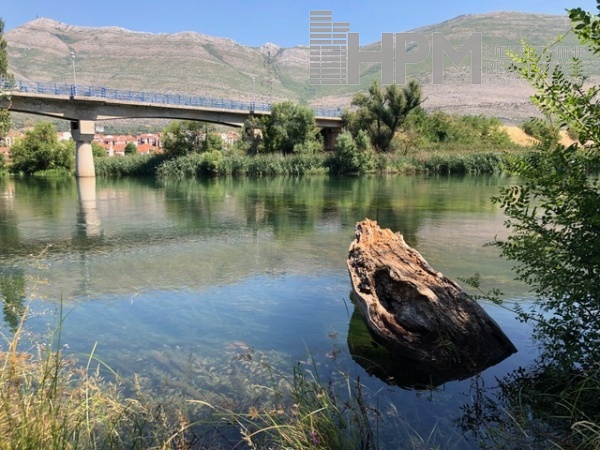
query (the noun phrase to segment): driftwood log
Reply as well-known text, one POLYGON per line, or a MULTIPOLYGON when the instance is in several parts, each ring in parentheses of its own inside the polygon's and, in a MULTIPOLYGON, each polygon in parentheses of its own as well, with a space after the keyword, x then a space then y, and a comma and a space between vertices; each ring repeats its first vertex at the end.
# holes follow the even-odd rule
POLYGON ((350 246, 347 263, 358 307, 367 326, 376 341, 400 356, 427 364, 434 369, 449 369, 456 367, 476 372, 498 363, 517 350, 497 324, 476 301, 469 297, 459 285, 431 267, 420 253, 406 244, 401 234, 387 229, 382 230, 375 222, 367 219, 356 224, 355 232, 356 238, 350 246))

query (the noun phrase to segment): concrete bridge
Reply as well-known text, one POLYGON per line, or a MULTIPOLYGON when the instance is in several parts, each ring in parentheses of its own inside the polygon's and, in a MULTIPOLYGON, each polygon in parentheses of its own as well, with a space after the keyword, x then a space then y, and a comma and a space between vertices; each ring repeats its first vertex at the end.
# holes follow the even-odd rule
MULTIPOLYGON (((126 90, 118 90, 101 87, 48 83, 26 82, 0 79, 0 90, 4 96, 0 99, 0 106, 11 111, 40 115, 71 121, 72 136, 76 143, 76 177, 94 177, 95 173, 91 143, 94 137, 96 121, 125 118, 156 118, 200 121, 237 127, 241 127, 250 116, 271 115, 271 105, 263 102, 247 102, 179 94, 152 93, 126 90)), ((341 129, 341 110, 315 108, 316 125, 323 129, 326 147, 332 147, 341 129)))

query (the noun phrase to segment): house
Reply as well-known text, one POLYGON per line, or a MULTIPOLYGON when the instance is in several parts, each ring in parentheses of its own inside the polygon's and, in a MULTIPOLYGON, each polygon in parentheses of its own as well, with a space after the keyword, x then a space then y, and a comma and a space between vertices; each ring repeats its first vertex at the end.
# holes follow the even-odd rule
POLYGON ((145 133, 138 136, 137 135, 137 140, 138 144, 149 144, 153 146, 154 147, 160 148, 162 147, 161 136, 160 134, 145 133))
POLYGON ((138 155, 139 154, 147 155, 150 154, 155 153, 158 148, 153 145, 153 144, 148 143, 144 143, 142 144, 138 144, 136 150, 138 155))
POLYGON ((59 141, 68 141, 72 139, 72 135, 70 131, 69 133, 68 131, 66 132, 58 132, 57 135, 59 141))
POLYGON ((17 139, 23 138, 26 134, 21 131, 15 130, 10 130, 6 136, 4 137, 0 137, 0 147, 2 147, 9 148, 13 146, 17 139))

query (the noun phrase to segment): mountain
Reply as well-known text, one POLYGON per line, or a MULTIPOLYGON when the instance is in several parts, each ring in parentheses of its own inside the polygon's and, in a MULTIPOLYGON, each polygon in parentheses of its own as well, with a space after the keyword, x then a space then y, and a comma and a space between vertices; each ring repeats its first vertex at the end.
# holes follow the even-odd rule
MULTIPOLYGON (((75 26, 40 18, 6 32, 10 70, 20 79, 49 82, 70 83, 73 78, 71 52, 75 53, 77 83, 124 89, 190 94, 261 101, 289 99, 320 106, 347 107, 354 92, 367 88, 373 78, 380 79, 379 65, 365 65, 361 73, 361 85, 317 86, 309 84, 309 50, 307 46, 283 48, 271 43, 258 47, 248 47, 229 39, 188 32, 172 34, 158 34, 135 32, 115 27, 96 28, 75 26)), ((481 84, 472 85, 468 59, 458 66, 446 65, 444 83, 436 86, 431 82, 431 56, 421 64, 410 65, 409 74, 423 82, 427 108, 463 114, 482 114, 498 116, 508 120, 519 120, 538 113, 527 98, 533 92, 526 83, 506 72, 509 62, 504 52, 508 48, 519 50, 522 38, 534 46, 540 46, 569 31, 568 17, 508 12, 498 12, 479 15, 466 15, 415 30, 431 38, 432 32, 441 32, 456 48, 465 43, 472 33, 482 32, 483 73, 481 84)), ((565 52, 558 59, 566 61, 571 52, 579 49, 573 36, 567 34, 560 46, 565 52)), ((364 50, 378 49, 379 42, 364 46, 364 50)))

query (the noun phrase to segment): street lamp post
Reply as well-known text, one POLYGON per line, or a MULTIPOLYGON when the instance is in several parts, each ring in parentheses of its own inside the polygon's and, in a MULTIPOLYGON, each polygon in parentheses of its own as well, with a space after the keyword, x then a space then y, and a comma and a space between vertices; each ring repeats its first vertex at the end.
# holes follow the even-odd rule
POLYGON ((250 105, 250 113, 254 113, 255 109, 255 102, 256 98, 255 91, 255 76, 253 76, 251 77, 252 81, 253 91, 252 97, 252 101, 250 105))
POLYGON ((70 54, 72 60, 73 80, 72 97, 76 95, 77 87, 76 73, 75 66, 75 61, 76 55, 74 51, 71 51, 70 54))

